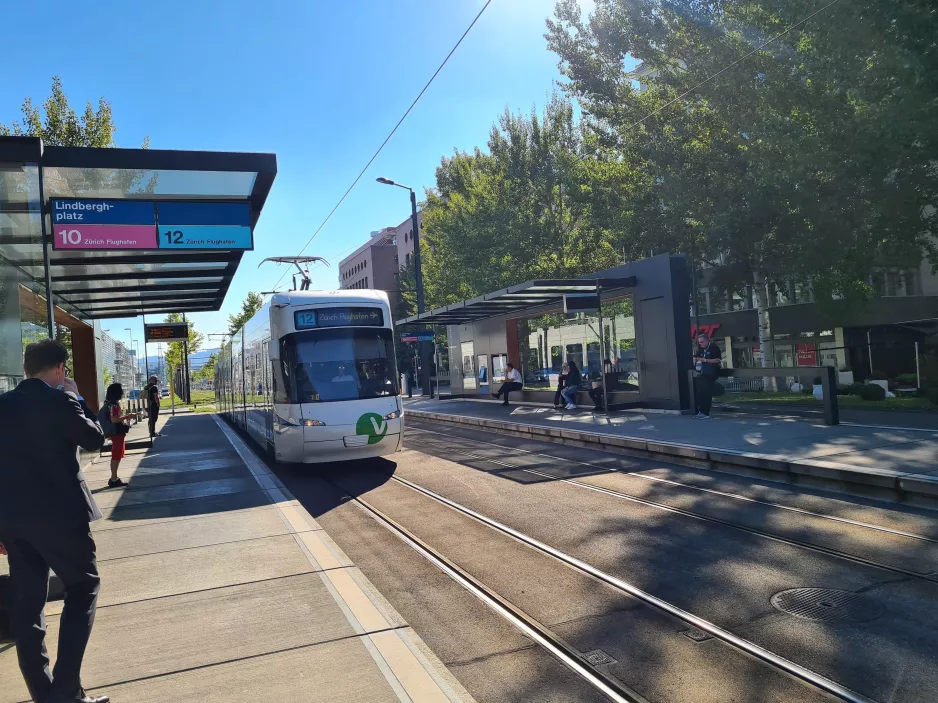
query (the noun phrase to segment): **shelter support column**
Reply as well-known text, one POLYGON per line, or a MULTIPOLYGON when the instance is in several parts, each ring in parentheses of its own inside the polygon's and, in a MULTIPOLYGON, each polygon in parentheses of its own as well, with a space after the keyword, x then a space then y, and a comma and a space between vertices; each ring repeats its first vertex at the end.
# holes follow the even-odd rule
POLYGON ((86 325, 71 327, 72 355, 74 367, 73 372, 74 378, 88 406, 95 410, 99 408, 98 385, 95 348, 95 337, 93 327, 86 325))

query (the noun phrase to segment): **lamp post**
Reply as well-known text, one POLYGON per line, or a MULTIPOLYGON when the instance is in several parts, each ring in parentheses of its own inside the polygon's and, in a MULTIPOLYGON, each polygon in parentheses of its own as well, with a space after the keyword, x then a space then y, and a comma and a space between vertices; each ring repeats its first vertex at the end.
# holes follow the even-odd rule
MULTIPOLYGON (((414 250, 415 279, 417 299, 417 309, 418 315, 425 312, 424 294, 421 263, 420 240, 416 194, 412 188, 384 177, 380 177, 375 180, 381 184, 399 187, 408 190, 410 194, 412 227, 412 234, 414 250)), ((421 365, 421 387, 423 395, 433 396, 430 380, 430 358, 427 342, 419 342, 421 365)))
MULTIPOLYGON (((139 370, 138 359, 136 354, 132 354, 134 361, 132 373, 132 382, 131 384, 135 389, 137 385, 137 377, 139 370)), ((131 352, 133 352, 135 342, 133 338, 132 329, 130 328, 124 328, 129 334, 131 352)))

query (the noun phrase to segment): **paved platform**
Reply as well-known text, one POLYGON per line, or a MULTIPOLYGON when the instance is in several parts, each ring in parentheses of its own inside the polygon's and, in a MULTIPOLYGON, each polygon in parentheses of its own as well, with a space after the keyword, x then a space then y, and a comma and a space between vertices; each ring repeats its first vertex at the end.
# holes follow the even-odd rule
MULTIPOLYGON (((472 701, 467 693, 317 523, 232 430, 211 414, 192 414, 161 419, 159 429, 166 434, 147 448, 130 449, 119 474, 131 483, 127 489, 107 489, 109 456, 96 457, 84 472, 106 517, 93 524, 102 582, 97 618, 82 672, 86 689, 107 693, 115 703, 175 700, 226 703, 237 701, 472 701)), ((0 703, 29 701, 12 646, 0 647, 0 703)), ((49 643, 53 652, 62 601, 48 603, 49 643)))
POLYGON ((938 496, 938 430, 855 424, 828 427, 818 419, 790 416, 754 415, 715 415, 711 420, 698 420, 686 415, 633 411, 613 412, 610 416, 585 409, 569 411, 528 404, 515 404, 505 407, 495 400, 455 399, 432 400, 416 398, 404 402, 407 416, 556 439, 637 452, 692 465, 720 465, 784 473, 793 482, 815 479, 843 484, 903 499, 932 499, 938 496))

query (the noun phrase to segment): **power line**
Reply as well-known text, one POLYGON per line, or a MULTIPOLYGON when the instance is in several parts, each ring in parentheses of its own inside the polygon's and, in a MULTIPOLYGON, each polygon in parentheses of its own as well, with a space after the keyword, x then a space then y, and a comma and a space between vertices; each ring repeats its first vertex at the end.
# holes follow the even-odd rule
POLYGON ((841 0, 833 0, 810 15, 767 40, 748 53, 678 96, 627 127, 628 130, 640 125, 644 122, 708 83, 762 50, 769 45, 815 17, 839 2, 841 0))
MULTIPOLYGON (((300 251, 298 255, 302 254, 328 222, 385 147, 401 125, 411 112, 461 44, 489 6, 493 0, 487 0, 484 5, 423 88, 385 139, 357 176, 352 183, 300 251)), ((286 274, 285 270, 272 289, 276 289, 286 274)))

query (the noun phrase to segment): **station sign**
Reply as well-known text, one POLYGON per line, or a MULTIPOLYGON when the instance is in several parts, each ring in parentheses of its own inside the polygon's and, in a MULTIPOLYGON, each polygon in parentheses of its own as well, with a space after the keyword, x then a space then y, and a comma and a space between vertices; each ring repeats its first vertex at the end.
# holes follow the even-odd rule
POLYGON ((181 323, 171 323, 149 324, 144 325, 144 330, 145 342, 158 341, 188 340, 188 324, 184 322, 181 323))
POLYGON ((427 342, 435 342, 435 335, 432 333, 403 333, 401 337, 402 343, 427 342))
POLYGON ((600 310, 600 297, 598 293, 588 293, 586 294, 565 294, 563 300, 565 313, 584 312, 596 312, 600 310))
POLYGON ((179 202, 73 199, 51 199, 54 250, 135 250, 143 249, 232 250, 253 250, 253 236, 250 224, 250 209, 248 203, 179 202))

